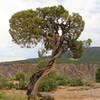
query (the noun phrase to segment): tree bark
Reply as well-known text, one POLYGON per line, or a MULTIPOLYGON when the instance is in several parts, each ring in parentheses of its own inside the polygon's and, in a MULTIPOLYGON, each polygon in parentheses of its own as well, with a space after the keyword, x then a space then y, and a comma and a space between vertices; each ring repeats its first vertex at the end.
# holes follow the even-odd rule
POLYGON ((41 80, 44 78, 45 75, 49 74, 52 70, 54 66, 53 65, 54 65, 54 63, 55 63, 56 59, 59 56, 60 52, 58 53, 57 54, 53 52, 52 58, 50 60, 46 66, 44 66, 44 68, 36 72, 35 74, 32 75, 32 77, 30 78, 30 82, 28 83, 28 86, 27 86, 27 95, 28 95, 28 100, 37 100, 37 92, 38 92, 38 87, 41 80), (55 54, 56 54, 56 55, 55 54))
POLYGON ((43 67, 44 68, 40 70, 33 74, 31 78, 30 77, 30 81, 28 85, 27 86, 27 90, 28 100, 37 100, 36 96, 37 98, 38 87, 40 82, 44 77, 44 76, 48 74, 52 71, 54 63, 55 63, 57 57, 63 52, 61 46, 63 42, 63 37, 59 37, 61 38, 58 38, 58 42, 57 42, 56 46, 54 46, 52 53, 51 59, 50 60, 47 65, 43 67))

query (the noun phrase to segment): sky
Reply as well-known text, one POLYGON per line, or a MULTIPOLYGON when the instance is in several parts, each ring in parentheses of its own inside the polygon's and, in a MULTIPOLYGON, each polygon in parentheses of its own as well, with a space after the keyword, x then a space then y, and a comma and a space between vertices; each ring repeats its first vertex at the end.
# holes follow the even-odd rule
POLYGON ((9 33, 9 20, 13 14, 19 11, 24 10, 30 9, 34 9, 38 7, 52 6, 55 5, 63 5, 70 13, 75 12, 80 14, 83 18, 85 22, 85 27, 84 31, 81 36, 80 39, 84 40, 89 38, 93 39, 91 40, 93 41, 91 46, 100 46, 100 0, 1 0, 0 3, 0 62, 5 61, 19 60, 23 59, 32 58, 38 57, 38 53, 37 52, 40 47, 41 49, 41 44, 40 44, 36 47, 31 49, 23 48, 19 48, 21 47, 13 43, 11 37, 9 33))

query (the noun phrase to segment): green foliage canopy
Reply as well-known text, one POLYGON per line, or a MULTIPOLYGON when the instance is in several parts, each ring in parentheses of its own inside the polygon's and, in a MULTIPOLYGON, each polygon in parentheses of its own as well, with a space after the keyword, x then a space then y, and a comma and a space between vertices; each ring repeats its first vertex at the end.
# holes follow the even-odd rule
POLYGON ((84 28, 84 22, 81 16, 77 13, 72 13, 70 16, 69 12, 62 6, 61 5, 57 6, 47 7, 42 8, 38 8, 35 10, 31 10, 21 11, 14 14, 9 21, 10 23, 10 27, 9 31, 11 35, 14 42, 22 46, 28 47, 32 47, 41 41, 42 41, 46 50, 53 50, 55 46, 56 45, 60 42, 60 38, 64 39, 63 40, 62 44, 60 46, 60 50, 64 51, 65 52, 69 50, 72 51, 73 57, 80 57, 82 50, 82 41, 79 41, 77 40, 84 28))

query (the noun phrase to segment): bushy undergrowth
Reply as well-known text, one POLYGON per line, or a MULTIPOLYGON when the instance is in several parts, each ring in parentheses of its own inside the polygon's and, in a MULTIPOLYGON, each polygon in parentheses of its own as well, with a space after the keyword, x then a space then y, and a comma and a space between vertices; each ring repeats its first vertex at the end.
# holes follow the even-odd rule
POLYGON ((67 77, 61 73, 54 72, 56 73, 51 73, 51 74, 44 78, 44 80, 42 80, 42 81, 39 88, 40 91, 49 91, 54 89, 58 86, 77 86, 88 85, 83 81, 84 80, 79 77, 68 77, 70 76, 67 77))
MULTIPOLYGON (((62 73, 58 70, 55 71, 51 73, 43 79, 40 85, 39 90, 42 91, 49 91, 56 88, 58 86, 67 86, 65 85, 71 86, 75 86, 88 85, 88 81, 86 80, 81 79, 83 78, 77 77, 72 77, 64 75, 64 73, 62 73)), ((47 62, 47 60, 45 61, 40 62, 37 66, 37 69, 40 69, 42 65, 43 67, 47 62)))
POLYGON ((100 84, 100 66, 97 70, 96 75, 96 82, 99 82, 100 84))
POLYGON ((17 82, 14 86, 14 88, 16 88, 18 90, 25 90, 26 86, 26 82, 22 80, 20 80, 18 84, 17 82))
POLYGON ((72 86, 80 86, 84 85, 88 86, 91 85, 91 81, 87 78, 88 79, 84 78, 84 79, 78 76, 72 77, 68 76, 67 79, 68 82, 67 85, 72 86))
POLYGON ((49 91, 56 88, 57 86, 62 85, 66 85, 67 81, 65 76, 61 74, 55 73, 51 73, 53 74, 49 74, 46 78, 45 76, 44 80, 42 80, 42 81, 39 88, 40 91, 49 91))
POLYGON ((21 71, 20 71, 18 72, 17 72, 14 79, 19 82, 15 84, 14 83, 14 87, 19 90, 24 90, 28 81, 29 77, 27 76, 29 75, 21 71))
POLYGON ((19 80, 25 80, 25 73, 21 71, 18 71, 15 76, 15 80, 21 81, 19 80))
POLYGON ((9 80, 1 76, 0 77, 0 89, 10 89, 14 86, 13 85, 10 81, 9 83, 9 80))

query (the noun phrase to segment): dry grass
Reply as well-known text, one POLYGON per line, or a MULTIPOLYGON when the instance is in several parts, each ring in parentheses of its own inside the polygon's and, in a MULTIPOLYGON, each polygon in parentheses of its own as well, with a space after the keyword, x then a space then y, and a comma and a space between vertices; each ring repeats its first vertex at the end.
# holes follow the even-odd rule
POLYGON ((4 95, 0 98, 0 100, 27 100, 27 96, 25 95, 25 91, 12 89, 13 90, 0 90, 0 93, 4 95))

